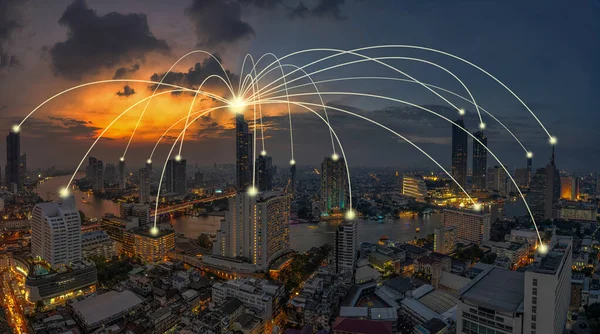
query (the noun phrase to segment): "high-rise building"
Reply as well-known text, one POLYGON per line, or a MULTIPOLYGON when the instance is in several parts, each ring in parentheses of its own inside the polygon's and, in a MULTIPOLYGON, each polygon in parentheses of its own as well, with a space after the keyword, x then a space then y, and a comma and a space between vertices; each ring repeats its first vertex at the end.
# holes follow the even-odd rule
POLYGON ((187 194, 187 182, 186 171, 187 163, 185 159, 170 159, 167 163, 165 177, 165 181, 166 189, 168 193, 174 193, 181 196, 187 194))
POLYGON ((142 204, 147 202, 150 196, 151 175, 151 171, 146 168, 148 167, 144 167, 139 170, 139 203, 143 203, 142 204))
POLYGON ((267 156, 260 155, 258 158, 256 163, 257 167, 257 174, 259 189, 261 192, 265 191, 269 191, 273 189, 273 173, 272 158, 267 156))
POLYGON ((91 184, 93 191, 102 191, 104 188, 104 166, 102 161, 97 159, 94 157, 89 157, 88 161, 88 165, 86 169, 86 180, 91 184))
POLYGON ((25 183, 27 176, 27 156, 26 154, 22 154, 19 159, 19 183, 21 187, 26 184, 25 183))
POLYGON ((194 175, 194 184, 196 188, 200 188, 203 186, 204 182, 203 172, 197 171, 194 175))
POLYGON ((531 175, 531 171, 526 167, 522 167, 524 168, 517 168, 515 171, 515 176, 514 178, 517 185, 521 190, 525 189, 529 189, 530 185, 531 175))
POLYGON ((293 196, 295 195, 296 189, 296 165, 295 163, 290 166, 290 172, 289 187, 288 192, 293 196))
POLYGON ((572 238, 554 236, 548 246, 549 251, 545 254, 539 254, 534 263, 525 273, 525 280, 524 284, 525 295, 523 301, 524 308, 523 333, 527 334, 552 333, 559 334, 564 332, 566 324, 570 301, 572 265, 572 238))
POLYGON ((440 253, 445 254, 449 254, 455 251, 457 242, 456 227, 454 226, 450 226, 448 227, 438 228, 434 229, 434 251, 440 253))
POLYGON ((558 170, 555 164, 555 160, 554 145, 552 149, 552 154, 550 163, 546 167, 546 189, 544 205, 545 211, 544 209, 545 214, 544 215, 546 219, 552 219, 552 212, 554 204, 559 200, 560 196, 560 175, 558 170))
POLYGON ((289 228, 290 206, 290 195, 275 192, 264 192, 254 196, 244 193, 238 194, 234 197, 229 199, 229 209, 226 214, 213 244, 213 255, 229 258, 244 258, 254 265, 257 271, 264 270, 271 261, 289 249, 289 228))
POLYGON ((334 242, 334 248, 335 266, 336 272, 353 271, 358 253, 358 226, 356 221, 344 221, 338 228, 335 233, 334 242))
POLYGON ((39 257, 54 267, 69 265, 71 263, 82 261, 81 226, 81 221, 79 212, 76 207, 73 195, 62 199, 60 203, 50 202, 40 203, 35 206, 32 213, 32 222, 31 253, 33 257, 39 257))
MULTIPOLYGON (((459 120, 456 120, 452 126, 452 176, 460 186, 466 189, 467 171, 468 147, 468 137, 462 116, 459 120)), ((452 189, 456 192, 461 192, 460 188, 456 183, 452 183, 452 189)))
POLYGON ((126 168, 125 161, 122 157, 118 165, 119 179, 118 177, 119 185, 119 189, 124 190, 126 189, 126 168))
MULTIPOLYGON (((133 229, 124 231, 124 241, 133 251, 133 255, 141 258, 144 262, 151 263, 163 262, 169 251, 175 248, 175 232, 172 230, 160 230, 156 233, 152 233, 150 229, 142 228, 135 228, 133 229)), ((130 248, 125 246, 124 246, 124 248, 130 248)))
POLYGON ((502 195, 507 195, 507 175, 504 169, 499 166, 488 167, 487 178, 487 189, 490 191, 496 192, 502 195))
POLYGON ((82 233, 82 252, 84 258, 88 258, 91 256, 100 256, 108 260, 117 255, 116 250, 115 242, 108 236, 106 232, 102 230, 101 230, 82 233))
POLYGON ((108 162, 105 166, 104 175, 104 181, 108 183, 114 183, 117 178, 117 170, 115 164, 109 163, 108 162))
POLYGON ((528 203, 536 220, 547 219, 553 219, 552 210, 554 205, 560 197, 560 191, 561 185, 559 172, 555 165, 554 147, 553 146, 551 161, 546 167, 537 169, 532 179, 531 184, 528 203))
POLYGON ((491 223, 490 213, 469 211, 456 209, 445 209, 443 212, 444 227, 456 227, 456 236, 458 240, 471 242, 479 244, 480 243, 489 240, 490 235, 491 223))
POLYGON ((139 218, 139 227, 147 228, 150 221, 150 205, 148 204, 124 203, 120 204, 120 212, 121 218, 127 219, 134 218, 139 218))
POLYGON ((339 158, 335 160, 329 157, 326 157, 321 166, 321 209, 324 215, 343 212, 345 211, 348 200, 348 182, 346 166, 343 158, 339 158))
POLYGON ((487 138, 484 136, 483 131, 478 131, 473 134, 482 144, 481 144, 475 140, 473 142, 473 190, 485 190, 487 185, 486 181, 487 159, 487 138))
POLYGON ((236 184, 239 192, 245 192, 248 187, 251 186, 252 182, 253 142, 253 138, 251 133, 249 133, 248 124, 244 119, 244 115, 241 113, 236 114, 236 184))
POLYGON ((573 201, 575 200, 579 200, 580 196, 580 179, 577 177, 561 177, 561 189, 560 198, 573 201))
POLYGON ((402 191, 403 195, 413 197, 418 201, 424 201, 427 194, 427 188, 424 180, 422 176, 418 175, 411 175, 405 174, 402 178, 402 191))
POLYGON ((20 162, 20 133, 11 131, 6 138, 7 157, 5 171, 5 184, 7 188, 11 191, 15 192, 21 188, 20 179, 21 181, 19 164, 20 162))

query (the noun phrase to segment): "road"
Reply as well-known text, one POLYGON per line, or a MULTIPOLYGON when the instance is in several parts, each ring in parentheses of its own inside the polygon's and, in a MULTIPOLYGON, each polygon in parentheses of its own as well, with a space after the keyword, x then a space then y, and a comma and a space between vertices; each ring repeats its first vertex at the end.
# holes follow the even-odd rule
POLYGON ((27 333, 27 323, 24 316, 22 302, 17 299, 14 293, 10 283, 16 279, 9 269, 5 271, 1 272, 2 280, 0 287, 0 295, 2 306, 6 313, 8 322, 15 333, 27 333))
MULTIPOLYGON (((234 196, 237 193, 233 192, 224 193, 201 199, 164 207, 158 209, 158 215, 177 211, 189 208, 196 204, 206 203, 226 198, 234 196)), ((153 210, 150 214, 153 218, 156 214, 153 210)))

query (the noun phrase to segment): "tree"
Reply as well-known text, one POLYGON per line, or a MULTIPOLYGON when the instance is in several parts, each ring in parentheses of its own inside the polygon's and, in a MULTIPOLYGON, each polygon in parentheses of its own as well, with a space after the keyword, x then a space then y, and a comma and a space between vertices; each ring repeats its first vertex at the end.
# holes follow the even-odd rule
POLYGON ((202 234, 198 237, 197 241, 200 246, 204 248, 210 248, 212 245, 210 237, 208 234, 202 234))

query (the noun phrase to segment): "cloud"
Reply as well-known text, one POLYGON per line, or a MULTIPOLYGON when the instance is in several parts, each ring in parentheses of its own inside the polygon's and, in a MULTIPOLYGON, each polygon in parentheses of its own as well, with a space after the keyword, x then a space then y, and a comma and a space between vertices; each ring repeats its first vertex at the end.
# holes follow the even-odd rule
POLYGON ((135 94, 136 93, 134 89, 127 85, 125 85, 123 91, 121 91, 119 90, 115 95, 128 97, 135 94))
POLYGON ((140 65, 139 64, 135 64, 130 67, 132 68, 121 67, 116 70, 114 76, 113 74, 113 79, 121 79, 138 71, 140 67, 140 65))
POLYGON ((316 4, 312 8, 307 7, 304 1, 300 1, 297 6, 289 10, 289 16, 295 18, 303 18, 313 16, 324 18, 331 18, 340 20, 347 18, 342 15, 341 8, 345 3, 345 0, 318 0, 316 4))
POLYGON ((0 68, 15 67, 21 65, 18 59, 15 55, 11 55, 7 48, 7 42, 9 42, 14 33, 14 32, 23 27, 22 12, 22 7, 29 2, 25 0, 0 0, 0 68))
POLYGON ((192 22, 197 36, 197 45, 203 47, 216 47, 237 42, 241 40, 248 39, 254 36, 254 30, 250 24, 242 20, 241 15, 241 6, 240 2, 232 0, 193 0, 192 5, 186 9, 186 13, 192 22))
MULTIPOLYGON (((171 72, 168 74, 163 82, 168 84, 184 86, 190 88, 195 87, 197 88, 209 75, 218 75, 227 81, 227 76, 233 82, 237 82, 237 75, 236 75, 228 70, 225 73, 218 62, 214 58, 210 57, 205 59, 202 63, 197 63, 186 72, 171 72)), ((220 86, 225 84, 223 82, 216 78, 210 78, 206 84, 213 86, 220 86)), ((163 77, 164 73, 159 74, 155 73, 150 78, 150 80, 159 82, 163 77)), ((215 58, 219 59, 220 63, 220 57, 215 54, 215 58)), ((156 85, 153 85, 149 88, 154 89, 156 85)), ((161 88, 166 88, 165 86, 161 86, 161 88)))
POLYGON ((146 14, 123 14, 112 12, 102 16, 98 15, 95 10, 89 8, 84 0, 75 0, 67 8, 59 20, 60 24, 68 27, 68 37, 66 41, 57 43, 50 49, 53 69, 55 74, 71 79, 79 79, 85 75, 94 74, 103 69, 110 68, 132 61, 143 61, 148 53, 156 51, 161 52, 167 52, 171 49, 164 40, 157 39, 149 29, 146 14))

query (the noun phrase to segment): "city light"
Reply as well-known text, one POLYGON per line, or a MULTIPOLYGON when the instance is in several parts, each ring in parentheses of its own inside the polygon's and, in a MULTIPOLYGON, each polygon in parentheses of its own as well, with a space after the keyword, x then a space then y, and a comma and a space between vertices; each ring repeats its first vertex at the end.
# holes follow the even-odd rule
POLYGON ((13 125, 12 128, 12 132, 15 133, 19 133, 20 131, 20 126, 18 125, 13 125))
POLYGON ((148 164, 152 164, 152 160, 150 159, 149 159, 145 162, 148 164))
POLYGON ((478 203, 475 203, 473 206, 473 210, 477 212, 481 211, 482 209, 482 204, 478 203))
POLYGON ((482 122, 482 123, 479 124, 479 128, 482 130, 486 128, 486 124, 482 122))
POLYGON ((290 161, 290 165, 295 165, 296 163, 297 162, 293 159, 291 160, 290 161))
POLYGON ((176 161, 178 162, 182 160, 182 156, 181 155, 177 155, 175 158, 175 162, 176 161))
POLYGON ((231 101, 229 103, 229 108, 235 113, 243 113, 247 107, 247 103, 244 99, 240 97, 236 97, 231 101))
POLYGON ((120 157, 120 161, 123 162, 125 161, 125 157, 120 157))
POLYGON ((528 153, 527 151, 527 158, 532 158, 533 156, 533 152, 529 151, 528 153))
POLYGON ((247 192, 249 196, 256 196, 258 193, 258 189, 256 187, 252 186, 250 187, 249 187, 247 192))
POLYGON ((458 110, 459 114, 459 115, 464 116, 466 112, 465 113, 465 109, 462 109, 462 108, 458 110))
POLYGON ((267 154, 268 153, 264 150, 262 150, 260 154, 262 155, 260 156, 266 156, 267 154))
POLYGON ((155 236, 159 234, 160 231, 159 228, 155 227, 152 227, 150 230, 151 235, 155 236))
POLYGON ((345 215, 345 218, 348 220, 352 220, 356 219, 356 214, 354 210, 348 210, 345 215))
POLYGON ((331 157, 333 161, 337 161, 339 159, 339 155, 337 153, 333 153, 331 157))
POLYGON ((63 188, 59 190, 59 194, 61 198, 65 198, 69 196, 70 194, 70 193, 69 189, 65 187, 66 188, 63 188))
POLYGON ((557 138, 554 136, 552 136, 551 138, 550 136, 549 142, 552 146, 553 145, 557 144, 557 138))
POLYGON ((545 244, 540 244, 538 248, 538 252, 543 255, 544 253, 545 255, 548 251, 548 246, 545 244))

